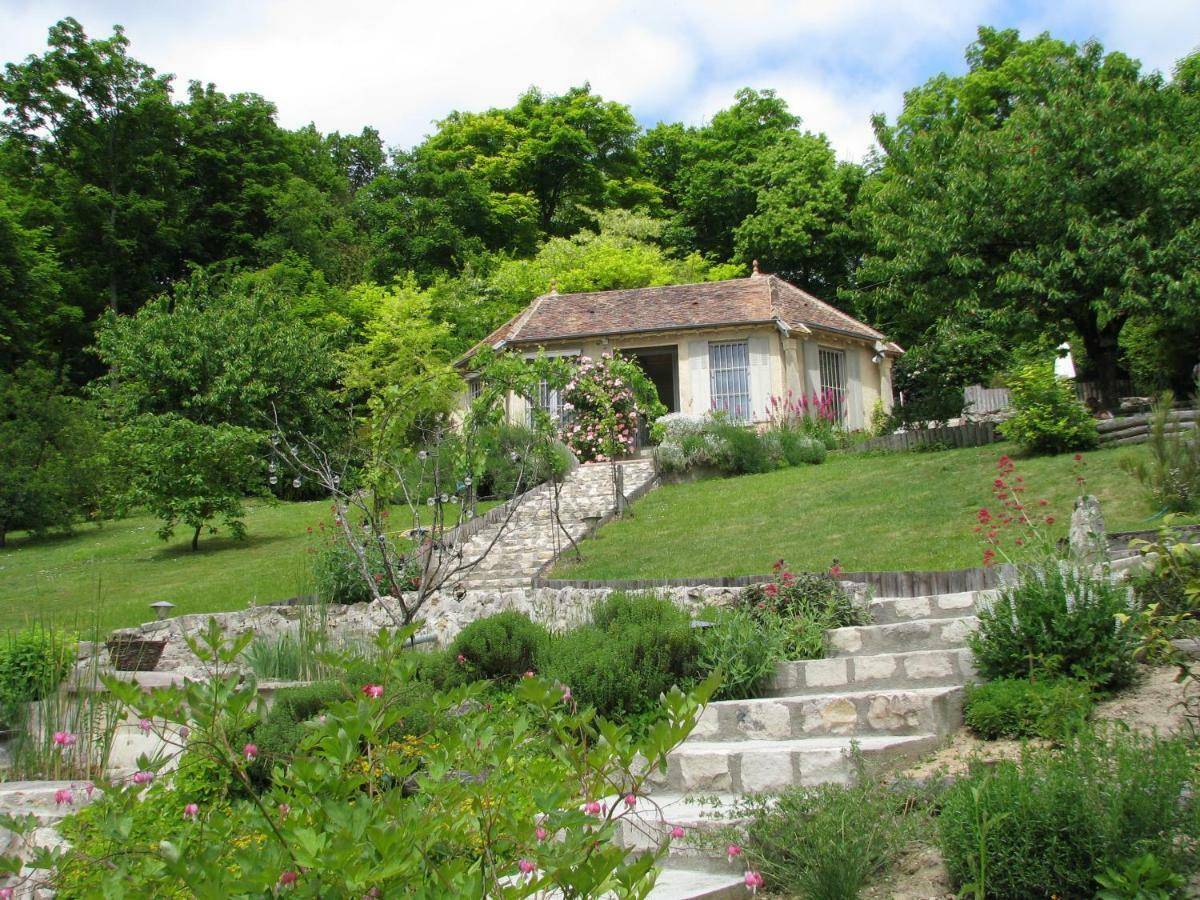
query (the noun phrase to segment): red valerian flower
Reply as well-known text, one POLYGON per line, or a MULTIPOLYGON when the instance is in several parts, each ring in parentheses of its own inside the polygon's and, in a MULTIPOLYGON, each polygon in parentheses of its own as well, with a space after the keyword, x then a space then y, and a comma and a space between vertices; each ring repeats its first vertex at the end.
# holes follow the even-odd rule
POLYGON ((986 524, 990 522, 992 517, 988 509, 986 508, 981 508, 977 514, 977 520, 982 524, 986 524))
POLYGON ((983 559, 983 565, 986 567, 990 566, 993 562, 996 554, 994 549, 990 547, 984 548, 983 559))
POLYGON ((366 684, 361 688, 362 693, 371 699, 378 699, 383 695, 384 691, 383 686, 376 684, 366 684))
POLYGON ((1083 455, 1080 453, 1075 453, 1072 459, 1076 462, 1081 462, 1083 459, 1083 455))
POLYGON ((774 583, 769 583, 764 586, 763 590, 766 595, 773 598, 778 596, 779 590, 779 586, 774 583))
POLYGON ((1047 515, 1044 520, 1047 525, 1053 525, 1055 521, 1055 517, 1052 515, 1047 515))

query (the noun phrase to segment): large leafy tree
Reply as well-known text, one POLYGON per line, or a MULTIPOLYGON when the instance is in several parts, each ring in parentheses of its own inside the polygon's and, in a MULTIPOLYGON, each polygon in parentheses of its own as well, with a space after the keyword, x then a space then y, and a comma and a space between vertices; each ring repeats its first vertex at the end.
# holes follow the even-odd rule
POLYGON ((0 180, 0 372, 11 372, 24 362, 34 359, 52 357, 64 331, 69 330, 82 314, 80 310, 64 304, 62 297, 62 266, 46 228, 26 226, 27 200, 0 180))
POLYGON ((119 25, 107 39, 89 39, 78 21, 68 18, 50 28, 48 52, 8 66, 0 80, 0 101, 4 106, 0 129, 10 146, 4 156, 7 177, 29 184, 42 202, 40 222, 54 230, 61 254, 72 261, 71 279, 64 285, 72 304, 84 310, 90 320, 103 305, 115 310, 136 308, 178 270, 178 212, 179 122, 169 94, 170 78, 127 56, 128 41, 119 25))
POLYGON ((875 127, 886 154, 880 173, 868 186, 861 219, 872 249, 859 268, 856 300, 863 313, 904 341, 919 339, 944 318, 1001 331, 1012 345, 1036 340, 1051 345, 1067 338, 1081 342, 1092 371, 1111 400, 1121 367, 1118 339, 1125 324, 1156 311, 1192 316, 1198 302, 1197 258, 1200 203, 1200 153, 1191 96, 1119 53, 1105 54, 1099 44, 1071 45, 1043 36, 1023 42, 1015 32, 983 29, 968 52, 969 73, 959 78, 941 76, 906 95, 905 110, 893 127, 878 119, 875 127))
POLYGON ((114 460, 127 482, 126 501, 147 506, 163 519, 162 537, 168 538, 179 521, 193 529, 192 548, 197 546, 201 530, 219 517, 238 535, 242 534, 241 498, 267 480, 259 457, 265 449, 274 418, 321 441, 333 441, 337 431, 331 405, 337 365, 324 337, 296 318, 287 300, 265 289, 270 285, 243 280, 223 281, 199 273, 129 317, 107 316, 98 334, 97 352, 109 369, 94 388, 113 425, 110 440, 114 460))

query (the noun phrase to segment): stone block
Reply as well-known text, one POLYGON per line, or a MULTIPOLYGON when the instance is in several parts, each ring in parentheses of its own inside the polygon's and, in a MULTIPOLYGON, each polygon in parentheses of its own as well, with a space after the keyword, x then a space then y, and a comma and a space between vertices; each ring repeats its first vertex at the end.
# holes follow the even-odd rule
POLYGON ((759 703, 746 704, 738 708, 736 715, 739 733, 747 739, 778 739, 791 737, 791 714, 788 706, 781 703, 759 703))
POLYGON ((849 784, 850 776, 848 761, 844 751, 836 748, 826 750, 810 750, 799 755, 800 785, 811 786, 825 783, 840 784, 849 784))
MULTIPOLYGON (((819 712, 813 725, 833 734, 852 734, 858 725, 858 709, 852 701, 844 697, 831 700, 813 702, 815 706, 819 706, 819 712)), ((806 725, 809 721, 806 716, 806 725)))
POLYGON ((862 631, 858 628, 840 628, 828 632, 830 650, 852 653, 862 649, 862 631))
POLYGON ((897 618, 902 619, 916 619, 930 616, 930 601, 928 597, 918 597, 916 598, 897 598, 894 602, 894 607, 897 618))
POLYGON ((859 657, 854 660, 854 682, 861 682, 886 679, 894 676, 898 669, 896 657, 890 654, 883 655, 859 657))
POLYGON ((704 753, 683 753, 678 756, 678 762, 682 788, 687 791, 712 791, 716 792, 731 791, 732 781, 729 769, 730 758, 725 752, 715 751, 704 753))
POLYGON ((795 780, 791 753, 778 750, 769 751, 746 751, 740 754, 740 772, 741 790, 749 792, 772 791, 781 790, 794 784, 795 780))
POLYGON ((950 677, 954 675, 955 669, 953 658, 951 653, 916 654, 905 659, 905 672, 908 677, 915 680, 921 680, 950 677))
POLYGON ((848 684, 847 663, 845 659, 808 660, 803 666, 805 687, 827 687, 842 686, 848 684))
POLYGON ((894 731, 913 728, 919 725, 922 705, 917 695, 909 693, 880 694, 872 700, 867 716, 869 724, 874 728, 885 731, 894 731))

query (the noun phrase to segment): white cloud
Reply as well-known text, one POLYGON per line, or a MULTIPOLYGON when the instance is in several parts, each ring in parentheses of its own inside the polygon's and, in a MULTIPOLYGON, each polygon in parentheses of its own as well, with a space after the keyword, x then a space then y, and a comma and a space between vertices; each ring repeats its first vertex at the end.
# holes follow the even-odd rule
POLYGON ((277 103, 281 123, 292 128, 312 121, 322 130, 357 131, 368 124, 379 128, 389 145, 410 146, 451 110, 508 105, 531 84, 555 93, 586 81, 607 98, 630 104, 638 118, 699 122, 730 102, 738 86, 775 87, 812 130, 826 132, 843 158, 860 158, 872 141, 869 119, 871 112, 897 113, 904 90, 943 70, 962 71, 962 53, 978 24, 1019 25, 1030 34, 1046 29, 1074 40, 1093 35, 1165 71, 1200 38, 1200 5, 1191 0, 1067 0, 1034 13, 993 0, 970 0, 949 4, 910 0, 741 0, 590 0, 586 3, 557 0, 445 0, 439 4, 373 0, 262 0, 250 3, 227 0, 182 4, 109 0, 1 0, 0 60, 17 60, 44 47, 47 26, 65 15, 76 15, 94 37, 105 35, 113 21, 125 24, 134 56, 176 76, 180 89, 191 79, 214 82, 223 92, 254 91, 277 103))

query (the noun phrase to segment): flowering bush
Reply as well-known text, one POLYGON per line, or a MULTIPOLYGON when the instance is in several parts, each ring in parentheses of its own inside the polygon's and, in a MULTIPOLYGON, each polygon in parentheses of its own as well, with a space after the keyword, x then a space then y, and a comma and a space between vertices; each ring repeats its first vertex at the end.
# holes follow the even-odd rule
POLYGON ((838 413, 836 394, 831 390, 827 389, 820 392, 796 395, 790 389, 785 396, 770 395, 766 412, 769 431, 797 433, 820 441, 828 449, 836 449, 841 442, 843 428, 838 413))
MULTIPOLYGON (((612 724, 577 706, 568 687, 532 676, 519 682, 513 705, 498 722, 489 705, 473 701, 479 686, 433 697, 438 723, 426 740, 392 742, 388 736, 404 713, 393 700, 417 664, 402 645, 414 629, 381 634, 377 650, 386 663, 378 680, 312 719, 294 758, 277 760, 269 789, 255 791, 247 770, 262 749, 239 738, 259 717, 257 685, 230 669, 247 641, 226 642, 214 621, 193 650, 211 666, 211 680, 142 693, 140 686, 109 679, 108 689, 178 750, 211 762, 243 787, 246 797, 199 800, 167 765, 170 756, 139 760, 139 777, 97 784, 103 793, 74 832, 84 837, 69 849, 35 854, 34 869, 86 867, 103 896, 274 896, 285 892, 298 897, 483 896, 527 897, 557 891, 565 898, 645 891, 669 839, 635 860, 611 840, 620 818, 634 814, 630 805, 610 798, 644 795, 648 776, 689 733, 712 686, 706 683, 690 696, 675 690, 663 698, 663 715, 635 742, 626 727, 612 724), (157 819, 129 839, 156 812, 157 819)), ((37 822, 4 818, 4 826, 30 836, 37 822)))
POLYGON ((563 430, 564 442, 583 461, 609 461, 626 455, 635 450, 639 415, 645 415, 651 422, 666 410, 658 399, 656 389, 635 362, 626 360, 618 353, 605 354, 598 360, 581 356, 576 370, 563 391, 563 408, 569 419, 563 430))

